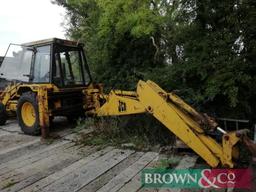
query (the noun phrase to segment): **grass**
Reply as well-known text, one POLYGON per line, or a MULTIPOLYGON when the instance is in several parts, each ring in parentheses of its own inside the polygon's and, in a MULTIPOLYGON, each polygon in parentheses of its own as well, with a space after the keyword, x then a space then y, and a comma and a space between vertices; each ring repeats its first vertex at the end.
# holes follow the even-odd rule
POLYGON ((53 143, 55 140, 54 138, 47 138, 45 139, 44 140, 45 144, 49 145, 53 143))
POLYGON ((181 157, 177 156, 172 156, 170 157, 165 159, 161 159, 157 165, 156 168, 171 168, 176 167, 179 163, 181 159, 181 157))
POLYGON ((127 149, 139 150, 148 151, 149 149, 149 143, 141 138, 141 137, 132 136, 125 138, 121 138, 115 137, 117 138, 111 138, 105 135, 101 134, 94 134, 94 135, 90 137, 85 139, 82 143, 86 145, 92 145, 111 146, 115 146, 120 148, 127 149))
POLYGON ((93 118, 88 118, 86 119, 80 118, 76 121, 76 125, 75 129, 72 130, 72 132, 77 133, 82 130, 85 129, 89 128, 94 126, 94 122, 93 118))
POLYGON ((4 184, 2 189, 10 188, 11 187, 17 183, 19 182, 12 181, 8 181, 5 185, 4 184))
POLYGON ((74 131, 77 132, 83 129, 89 128, 93 128, 94 132, 88 136, 89 135, 81 136, 79 143, 87 145, 117 146, 123 148, 128 148, 138 150, 150 150, 153 146, 158 145, 169 145, 173 143, 173 137, 168 130, 155 120, 149 116, 145 115, 135 115, 137 116, 115 117, 86 118, 85 120, 78 120, 77 125, 74 131))

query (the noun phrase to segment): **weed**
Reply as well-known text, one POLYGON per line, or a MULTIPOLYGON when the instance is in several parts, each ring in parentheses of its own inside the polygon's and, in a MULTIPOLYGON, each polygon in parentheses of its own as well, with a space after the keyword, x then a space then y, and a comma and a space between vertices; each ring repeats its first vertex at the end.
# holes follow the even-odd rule
POLYGON ((91 128, 94 124, 94 122, 93 118, 88 118, 86 119, 82 118, 78 118, 76 122, 76 126, 74 130, 73 128, 73 132, 76 133, 82 130, 83 129, 91 128))
POLYGON ((51 137, 47 138, 43 138, 42 137, 41 142, 47 145, 51 145, 55 140, 57 137, 52 135, 51 136, 51 137))
POLYGON ((84 120, 79 120, 77 123, 76 131, 86 128, 93 128, 94 132, 89 136, 81 137, 79 142, 88 145, 109 145, 140 150, 150 150, 151 147, 158 144, 163 145, 168 145, 173 144, 174 138, 166 128, 161 124, 151 117, 147 115, 133 115, 135 116, 117 117, 109 117, 87 118, 84 120), (126 143, 128 145, 122 145, 126 143))
POLYGON ((158 168, 169 168, 176 167, 181 159, 181 157, 177 156, 172 156, 166 159, 161 159, 158 164, 157 167, 158 168))
POLYGON ((9 188, 19 182, 12 181, 8 181, 5 185, 4 183, 2 190, 3 189, 9 188))

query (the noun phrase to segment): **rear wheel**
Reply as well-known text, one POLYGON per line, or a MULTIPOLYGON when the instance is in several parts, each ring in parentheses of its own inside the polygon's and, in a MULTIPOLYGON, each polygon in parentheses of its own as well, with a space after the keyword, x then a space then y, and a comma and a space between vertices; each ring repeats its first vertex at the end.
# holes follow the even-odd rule
POLYGON ((18 121, 22 131, 26 134, 31 135, 38 135, 40 134, 39 115, 38 108, 38 104, 36 98, 36 94, 31 92, 27 92, 27 93, 22 94, 19 100, 18 99, 17 110, 17 115, 18 121))

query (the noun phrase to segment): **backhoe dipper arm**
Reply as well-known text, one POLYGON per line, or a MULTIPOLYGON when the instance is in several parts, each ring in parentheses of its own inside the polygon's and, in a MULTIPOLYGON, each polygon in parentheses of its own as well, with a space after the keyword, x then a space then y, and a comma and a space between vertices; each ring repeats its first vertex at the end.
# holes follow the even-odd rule
POLYGON ((136 92, 118 91, 111 91, 109 95, 104 95, 97 91, 85 93, 92 96, 93 106, 90 102, 90 109, 87 113, 92 113, 98 116, 125 115, 143 113, 147 112, 151 114, 187 145, 199 155, 212 167, 217 167, 220 163, 225 166, 231 167, 235 166, 231 158, 238 156, 238 152, 234 146, 240 139, 235 132, 223 134, 223 141, 222 145, 218 143, 212 138, 206 134, 203 125, 208 125, 211 129, 218 125, 206 116, 200 114, 181 99, 173 93, 167 93, 152 81, 139 81, 138 83, 136 92))

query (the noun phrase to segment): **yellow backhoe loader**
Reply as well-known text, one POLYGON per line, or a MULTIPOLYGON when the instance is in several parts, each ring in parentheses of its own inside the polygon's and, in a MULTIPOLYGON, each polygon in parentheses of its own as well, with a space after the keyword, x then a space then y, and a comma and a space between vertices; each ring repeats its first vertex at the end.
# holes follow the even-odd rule
POLYGON ((220 165, 228 167, 235 167, 234 159, 238 158, 239 152, 236 146, 238 142, 243 141, 255 153, 255 144, 246 136, 247 130, 242 130, 228 133, 221 129, 213 119, 205 114, 201 114, 173 93, 168 93, 162 89, 152 81, 139 81, 137 87, 137 91, 129 91, 113 90, 108 94, 104 94, 102 84, 93 84, 83 49, 83 44, 71 41, 54 38, 24 44, 20 45, 10 44, 0 68, 0 124, 4 125, 7 119, 12 116, 17 116, 18 122, 22 130, 25 134, 34 135, 42 134, 42 137, 47 137, 52 119, 56 116, 65 116, 72 120, 79 116, 91 115, 96 116, 110 116, 129 115, 143 113, 149 113, 169 129, 173 133, 200 156, 212 167, 216 167, 220 165), (223 134, 221 144, 207 133, 210 131, 218 131, 223 134))

